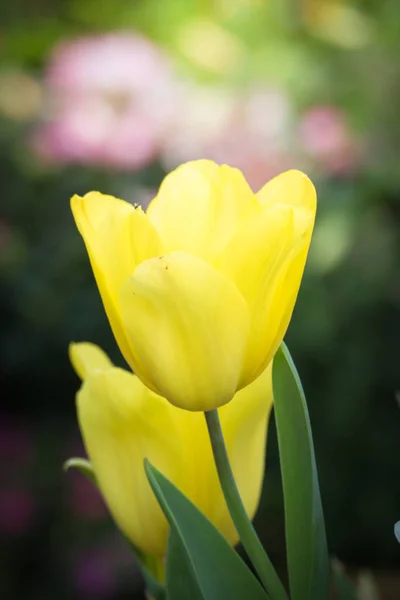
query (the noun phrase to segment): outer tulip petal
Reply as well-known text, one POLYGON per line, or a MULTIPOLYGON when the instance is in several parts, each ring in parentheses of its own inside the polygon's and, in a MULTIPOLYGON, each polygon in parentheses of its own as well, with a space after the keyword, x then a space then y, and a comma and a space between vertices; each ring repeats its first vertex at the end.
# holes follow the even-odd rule
POLYGON ((145 456, 169 478, 179 485, 182 477, 182 460, 185 450, 181 444, 182 439, 176 426, 174 415, 175 409, 164 400, 145 388, 138 378, 127 372, 117 368, 112 368, 105 371, 92 374, 87 378, 77 396, 78 417, 86 448, 100 487, 111 513, 123 532, 146 553, 162 556, 165 551, 168 529, 167 523, 147 481, 143 466, 145 456))
POLYGON ((127 202, 96 192, 90 192, 83 197, 75 196, 71 199, 71 207, 78 228, 84 240, 93 271, 112 330, 123 355, 129 364, 135 362, 122 324, 117 301, 117 296, 123 282, 140 262, 161 252, 160 242, 157 233, 140 207, 136 208, 127 202))
POLYGON ((148 216, 157 229, 163 241, 164 251, 182 250, 193 254, 212 264, 214 256, 220 253, 235 233, 238 227, 249 218, 261 212, 259 203, 240 171, 225 165, 219 166, 208 160, 200 160, 187 163, 179 167, 165 178, 156 197, 151 203, 148 209, 148 216))
MULTIPOLYGON (((120 304, 125 326, 135 353, 151 375, 152 387, 174 405, 191 410, 210 410, 230 401, 236 392, 249 331, 249 314, 245 300, 232 282, 213 268, 194 256, 180 252, 173 253, 143 262, 137 268, 122 290, 120 304)), ((134 369, 141 378, 140 364, 134 369)))
POLYGON ((250 221, 243 226, 229 244, 219 258, 217 266, 228 278, 234 282, 245 298, 249 306, 250 312, 259 293, 260 286, 265 279, 267 273, 272 272, 290 250, 293 238, 294 222, 294 212, 291 207, 283 205, 277 205, 264 212, 257 218, 250 221))
POLYGON ((248 302, 251 319, 251 329, 250 340, 242 375, 241 385, 246 385, 261 373, 272 358, 286 332, 297 296, 306 260, 315 218, 316 196, 314 187, 308 178, 298 171, 290 171, 275 178, 258 193, 265 208, 261 216, 245 224, 232 240, 220 257, 217 267, 233 280, 248 302))
POLYGON ((244 382, 251 380, 264 370, 276 352, 288 328, 297 297, 307 258, 311 234, 308 228, 302 237, 292 244, 291 248, 275 266, 274 268, 267 272, 251 311, 252 318, 250 340, 243 372, 243 378, 244 382))
POLYGON ((316 194, 314 186, 308 177, 300 171, 296 170, 289 170, 275 177, 262 187, 256 195, 263 208, 267 209, 276 204, 287 204, 294 207, 306 209, 312 213, 316 212, 316 194))
POLYGON ((257 376, 268 364, 277 350, 286 333, 295 305, 308 254, 309 240, 303 239, 296 245, 282 263, 270 277, 269 285, 262 288, 253 309, 252 328, 255 342, 249 346, 246 362, 248 367, 252 364, 253 376, 257 376), (263 360, 257 362, 257 356, 262 356, 263 360))
POLYGON ((69 352, 70 359, 75 371, 80 378, 84 379, 92 373, 109 369, 113 366, 110 360, 103 350, 97 346, 91 343, 86 342, 84 343, 70 343, 69 352))
POLYGON ((253 343, 249 345, 244 372, 251 373, 250 380, 264 370, 280 345, 288 327, 297 297, 307 258, 315 219, 316 207, 316 192, 314 186, 307 176, 298 171, 289 171, 275 178, 256 195, 266 208, 268 214, 282 207, 290 207, 293 211, 293 230, 285 251, 281 255, 281 260, 271 267, 266 273, 252 307, 252 332, 250 338, 253 343), (257 360, 261 356, 264 360, 257 360))

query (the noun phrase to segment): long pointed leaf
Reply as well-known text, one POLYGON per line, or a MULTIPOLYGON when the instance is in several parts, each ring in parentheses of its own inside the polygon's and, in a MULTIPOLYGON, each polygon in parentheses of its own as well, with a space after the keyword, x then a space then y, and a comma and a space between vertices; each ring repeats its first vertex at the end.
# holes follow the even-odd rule
POLYGON ((204 597, 200 589, 194 569, 192 564, 188 557, 185 547, 175 529, 171 528, 168 540, 166 578, 167 596, 167 600, 186 600, 190 597, 190 600, 204 600, 204 597))
POLYGON ((305 397, 297 371, 286 346, 283 343, 274 358, 273 373, 274 405, 277 428, 284 497, 287 557, 291 595, 291 600, 325 600, 329 598, 329 563, 324 522, 309 415, 305 397))
POLYGON ((267 600, 269 597, 253 574, 248 568, 240 557, 215 527, 186 496, 146 460, 145 467, 147 477, 161 507, 172 529, 179 539, 196 578, 198 586, 205 600, 242 600, 247 597, 256 600, 267 600))

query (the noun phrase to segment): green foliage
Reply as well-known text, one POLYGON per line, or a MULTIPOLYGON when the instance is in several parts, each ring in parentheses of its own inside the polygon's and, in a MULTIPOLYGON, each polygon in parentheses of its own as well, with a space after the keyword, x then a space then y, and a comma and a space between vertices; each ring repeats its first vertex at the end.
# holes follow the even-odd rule
POLYGON ((63 468, 66 472, 70 469, 76 469, 90 481, 95 485, 97 485, 96 477, 91 464, 88 460, 80 458, 71 458, 64 463, 63 468))
MULTIPOLYGON (((147 477, 170 525, 173 534, 176 538, 172 543, 172 550, 176 549, 177 543, 180 556, 184 554, 187 563, 178 578, 193 579, 189 586, 188 590, 196 590, 195 596, 207 600, 220 600, 225 597, 234 600, 249 597, 253 600, 267 600, 268 596, 259 583, 240 557, 208 519, 170 482, 154 467, 146 460, 145 465, 147 477), (201 595, 196 594, 198 588, 201 595)), ((169 596, 169 600, 186 600, 187 595, 186 581, 184 586, 178 585, 174 591, 174 595, 169 596)), ((167 558, 167 569, 180 569, 179 561, 171 560, 169 564, 167 558)), ((174 574, 170 572, 167 577, 171 580, 175 578, 174 574)))
POLYGON ((287 347, 283 343, 274 358, 273 373, 274 406, 278 436, 279 450, 284 496, 287 557, 291 594, 291 600, 323 600, 329 598, 329 563, 324 520, 321 502, 311 429, 306 401, 299 377, 287 347))

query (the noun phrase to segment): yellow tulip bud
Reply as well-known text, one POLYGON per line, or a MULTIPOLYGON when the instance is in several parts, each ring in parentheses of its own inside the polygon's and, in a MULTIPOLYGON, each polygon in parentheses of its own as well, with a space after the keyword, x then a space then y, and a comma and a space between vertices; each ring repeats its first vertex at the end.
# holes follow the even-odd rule
MULTIPOLYGON (((161 557, 166 553, 168 525, 146 478, 143 462, 145 457, 188 496, 233 545, 239 540, 224 500, 212 456, 211 447, 203 414, 179 409, 144 386, 136 376, 113 365, 99 348, 91 344, 71 344, 70 354, 75 370, 83 379, 83 384, 77 395, 77 410, 79 423, 86 449, 101 491, 113 517, 124 534, 145 553, 161 557)), ((220 409, 221 423, 234 475, 248 514, 252 519, 258 506, 264 470, 267 425, 272 403, 272 369, 268 367, 258 379, 238 393, 230 403, 220 409)))
POLYGON ((128 363, 144 384, 176 406, 194 411, 214 409, 229 402, 236 392, 255 380, 270 362, 286 332, 296 300, 308 252, 316 211, 316 194, 312 182, 300 171, 288 171, 271 180, 255 195, 239 170, 204 160, 184 164, 166 177, 146 213, 128 203, 96 192, 72 197, 71 206, 79 230, 83 236, 106 312, 118 344, 128 363))

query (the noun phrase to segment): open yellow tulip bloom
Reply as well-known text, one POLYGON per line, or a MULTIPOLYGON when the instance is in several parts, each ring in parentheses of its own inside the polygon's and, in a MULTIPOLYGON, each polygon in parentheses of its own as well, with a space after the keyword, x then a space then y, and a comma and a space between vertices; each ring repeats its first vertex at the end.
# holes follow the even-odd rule
MULTIPOLYGON (((129 372, 115 367, 98 347, 85 343, 71 345, 70 354, 72 362, 83 383, 77 395, 78 418, 86 449, 94 470, 99 486, 112 515, 122 531, 143 552, 158 556, 165 556, 168 530, 168 525, 145 476, 143 461, 146 457, 188 496, 233 545, 238 538, 223 497, 212 456, 211 447, 203 414, 178 409, 143 385, 137 377, 129 372)), ((258 505, 263 477, 267 426, 272 403, 272 385, 271 368, 269 367, 258 379, 237 394, 232 401, 220 410, 221 423, 234 475, 247 512, 252 519, 258 505)))
POLYGON ((124 357, 143 383, 176 406, 194 411, 214 409, 229 402, 236 392, 256 379, 270 362, 286 332, 296 300, 308 252, 316 211, 316 194, 312 182, 300 171, 288 171, 271 180, 255 195, 239 170, 204 160, 184 164, 166 177, 146 213, 128 203, 96 192, 89 193, 83 197, 73 196, 71 204, 76 223, 84 239, 101 296, 113 331, 124 357))

